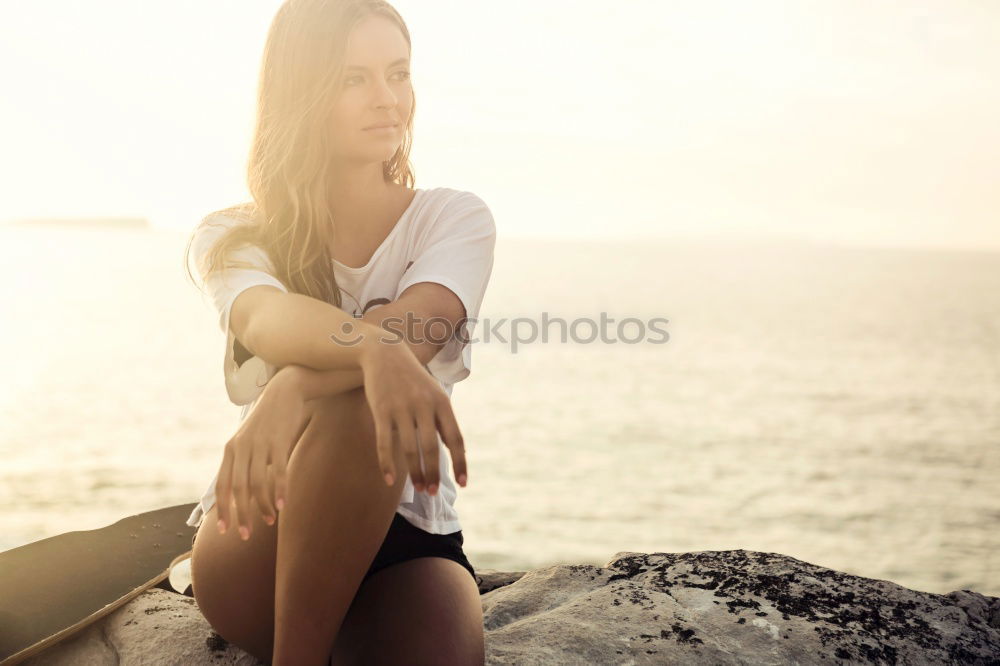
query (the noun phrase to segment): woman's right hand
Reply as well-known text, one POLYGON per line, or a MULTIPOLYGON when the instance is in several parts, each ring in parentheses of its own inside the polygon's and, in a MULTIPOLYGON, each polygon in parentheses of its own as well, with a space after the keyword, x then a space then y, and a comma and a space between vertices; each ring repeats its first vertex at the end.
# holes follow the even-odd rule
POLYGON ((298 365, 281 367, 268 382, 252 410, 226 445, 215 488, 219 531, 224 534, 232 523, 230 513, 230 500, 235 499, 237 523, 241 538, 247 540, 250 535, 250 514, 254 500, 266 523, 273 525, 278 512, 282 507, 286 488, 287 464, 292 450, 308 423, 310 411, 298 387, 298 365), (274 471, 273 487, 268 479, 266 467, 270 464, 274 471))
POLYGON ((387 485, 394 485, 397 474, 393 461, 393 433, 397 432, 408 462, 410 478, 416 490, 436 494, 439 484, 439 453, 437 437, 438 430, 450 452, 456 480, 464 488, 468 482, 464 443, 448 394, 405 344, 377 342, 365 350, 360 362, 364 377, 364 390, 375 423, 377 452, 382 473, 387 485), (423 455, 424 469, 421 468, 418 446, 423 455))

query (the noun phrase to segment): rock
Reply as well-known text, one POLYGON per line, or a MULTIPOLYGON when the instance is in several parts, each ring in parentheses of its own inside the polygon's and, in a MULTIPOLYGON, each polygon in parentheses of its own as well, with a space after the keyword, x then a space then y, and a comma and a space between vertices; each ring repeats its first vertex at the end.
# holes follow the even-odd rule
POLYGON ((683 553, 618 553, 603 568, 586 565, 557 565, 529 572, 515 582, 483 595, 489 661, 500 663, 555 663, 583 660, 602 663, 765 664, 903 663, 1000 664, 1000 599, 965 590, 944 595, 911 590, 891 582, 850 575, 779 554, 733 550, 683 553))
MULTIPOLYGON (((850 575, 779 554, 732 550, 683 553, 618 553, 605 565, 555 565, 526 572, 477 570, 484 611, 488 663, 547 664, 581 663, 622 664, 831 664, 848 663, 923 664, 934 663, 1000 665, 1000 599, 964 590, 941 595, 912 590, 888 581, 850 575)), ((154 587, 78 636, 53 647, 23 664, 257 664, 261 663, 217 635, 205 621, 192 598, 154 587)))
POLYGON ((76 636, 55 645, 20 664, 24 666, 131 664, 165 665, 218 663, 245 666, 258 666, 261 662, 238 647, 227 642, 215 633, 199 611, 193 598, 157 587, 148 590, 76 636))

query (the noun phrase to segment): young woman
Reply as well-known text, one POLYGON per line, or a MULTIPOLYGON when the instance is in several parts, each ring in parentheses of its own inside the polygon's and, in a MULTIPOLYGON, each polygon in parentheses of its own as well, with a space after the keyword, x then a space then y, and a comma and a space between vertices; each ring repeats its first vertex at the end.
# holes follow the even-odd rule
POLYGON ((485 657, 482 612, 474 570, 464 554, 453 476, 464 488, 467 472, 462 436, 449 402, 453 384, 470 375, 470 333, 492 271, 496 230, 490 211, 478 195, 450 188, 415 189, 408 159, 415 103, 410 80, 411 36, 398 13, 382 0, 287 0, 279 9, 269 31, 262 64, 256 125, 248 172, 252 202, 207 215, 196 228, 186 253, 216 307, 226 339, 224 375, 229 399, 243 407, 238 431, 225 445, 220 468, 187 522, 197 527, 192 556, 193 591, 200 609, 219 635, 272 664, 407 663, 482 664, 485 657))

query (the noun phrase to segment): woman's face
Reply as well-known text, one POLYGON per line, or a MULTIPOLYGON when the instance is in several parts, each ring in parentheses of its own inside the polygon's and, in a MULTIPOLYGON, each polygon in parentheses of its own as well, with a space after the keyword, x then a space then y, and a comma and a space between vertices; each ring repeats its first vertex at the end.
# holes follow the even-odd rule
POLYGON ((410 79, 409 47, 399 28, 388 19, 374 14, 362 20, 350 34, 345 55, 345 67, 342 79, 338 82, 339 96, 334 103, 330 127, 334 160, 341 162, 362 163, 381 162, 390 159, 401 143, 414 104, 410 79), (391 125, 385 128, 371 128, 377 125, 391 125))

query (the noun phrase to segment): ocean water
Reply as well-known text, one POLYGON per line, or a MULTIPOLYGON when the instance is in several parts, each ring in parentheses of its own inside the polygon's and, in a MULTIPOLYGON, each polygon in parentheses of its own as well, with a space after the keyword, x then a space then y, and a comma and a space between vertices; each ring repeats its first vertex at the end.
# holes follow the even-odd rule
MULTIPOLYGON (((603 564, 619 551, 689 551, 738 548, 784 553, 812 563, 934 592, 968 589, 1000 596, 1000 254, 855 248, 794 243, 642 242, 557 242, 501 238, 478 333, 489 319, 502 335, 515 329, 497 320, 519 318, 522 336, 544 316, 575 320, 666 318, 669 341, 640 343, 563 341, 557 336, 513 346, 496 339, 475 343, 472 376, 454 387, 453 402, 467 444, 470 482, 456 500, 470 559, 477 568, 524 569, 560 562, 603 564)), ((213 310, 182 272, 185 234, 176 231, 0 227, 3 374, 0 396, 0 550, 68 531, 100 527, 132 513, 198 500, 219 465, 222 446, 238 424, 239 409, 226 399, 221 368, 223 341, 213 310)), ((642 337, 635 321, 623 334, 642 337)), ((585 338, 590 330, 584 321, 574 330, 585 338)))

